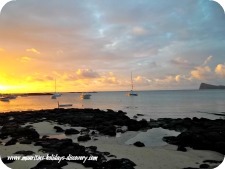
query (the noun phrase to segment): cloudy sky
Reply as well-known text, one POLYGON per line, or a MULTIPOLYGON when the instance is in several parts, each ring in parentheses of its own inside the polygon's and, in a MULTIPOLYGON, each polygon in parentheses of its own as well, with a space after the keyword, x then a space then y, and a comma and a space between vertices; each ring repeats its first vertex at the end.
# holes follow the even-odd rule
POLYGON ((54 84, 56 79, 58 91, 79 91, 130 90, 130 76, 132 71, 135 90, 146 90, 197 89, 202 82, 225 85, 225 15, 221 6, 215 2, 208 0, 47 0, 16 0, 6 4, 0 14, 0 92, 31 92, 54 91, 54 84))

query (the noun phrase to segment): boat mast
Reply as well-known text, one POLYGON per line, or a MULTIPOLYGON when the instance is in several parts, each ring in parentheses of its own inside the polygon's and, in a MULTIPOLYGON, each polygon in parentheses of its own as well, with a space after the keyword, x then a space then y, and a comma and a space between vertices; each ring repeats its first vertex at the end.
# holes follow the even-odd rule
POLYGON ((131 74, 131 86, 133 92, 133 82, 132 75, 132 71, 131 74))
POLYGON ((55 94, 56 92, 56 78, 55 80, 55 94))

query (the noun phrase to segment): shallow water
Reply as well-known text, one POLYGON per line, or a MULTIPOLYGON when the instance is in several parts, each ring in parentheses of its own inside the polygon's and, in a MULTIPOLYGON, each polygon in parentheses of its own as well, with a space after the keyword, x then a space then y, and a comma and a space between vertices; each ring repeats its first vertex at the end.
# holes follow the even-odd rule
POLYGON ((127 145, 133 144, 138 141, 139 141, 145 144, 145 146, 149 147, 158 146, 163 146, 168 144, 161 139, 165 136, 177 136, 181 133, 180 132, 172 131, 174 130, 169 130, 161 128, 152 128, 154 129, 149 129, 149 130, 145 132, 141 132, 134 137, 126 141, 125 144, 129 144, 127 145))

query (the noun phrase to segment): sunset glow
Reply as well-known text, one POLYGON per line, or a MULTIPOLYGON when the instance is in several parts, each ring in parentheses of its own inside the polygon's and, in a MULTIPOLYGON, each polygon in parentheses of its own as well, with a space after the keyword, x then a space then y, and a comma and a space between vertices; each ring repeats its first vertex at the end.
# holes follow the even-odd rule
POLYGON ((138 90, 196 89, 202 81, 220 86, 225 84, 225 62, 224 58, 225 50, 225 16, 221 7, 214 2, 205 0, 174 0, 169 2, 165 0, 154 1, 150 0, 144 0, 140 1, 132 0, 115 1, 110 0, 102 1, 95 0, 91 1, 71 0, 66 1, 56 0, 51 0, 43 2, 38 0, 19 0, 10 2, 4 7, 0 16, 0 93, 52 92, 55 90, 55 79, 57 83, 57 91, 63 92, 76 91, 105 91, 130 90, 130 73, 133 72, 134 88, 138 90))

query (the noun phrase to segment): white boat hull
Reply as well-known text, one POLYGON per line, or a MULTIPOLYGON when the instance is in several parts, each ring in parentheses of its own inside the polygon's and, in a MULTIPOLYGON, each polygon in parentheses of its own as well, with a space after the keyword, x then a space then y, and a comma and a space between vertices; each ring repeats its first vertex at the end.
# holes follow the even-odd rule
POLYGON ((83 99, 90 99, 91 98, 91 94, 81 94, 80 98, 83 99))

